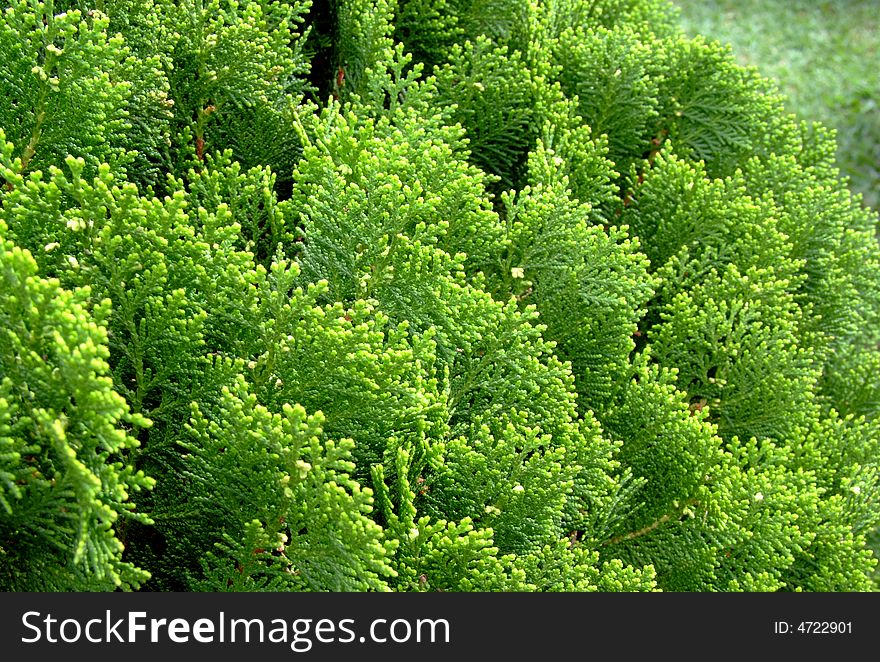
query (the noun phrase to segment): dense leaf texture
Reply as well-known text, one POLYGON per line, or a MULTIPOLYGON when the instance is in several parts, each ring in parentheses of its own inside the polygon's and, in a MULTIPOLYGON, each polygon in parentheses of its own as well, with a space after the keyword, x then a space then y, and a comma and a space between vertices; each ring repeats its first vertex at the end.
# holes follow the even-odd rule
POLYGON ((834 167, 832 136, 785 115, 773 86, 717 44, 685 39, 663 0, 341 0, 313 6, 304 1, 9 2, 0 21, 0 589, 306 590, 310 591, 873 590, 880 508, 879 256, 875 214, 853 201, 834 167))

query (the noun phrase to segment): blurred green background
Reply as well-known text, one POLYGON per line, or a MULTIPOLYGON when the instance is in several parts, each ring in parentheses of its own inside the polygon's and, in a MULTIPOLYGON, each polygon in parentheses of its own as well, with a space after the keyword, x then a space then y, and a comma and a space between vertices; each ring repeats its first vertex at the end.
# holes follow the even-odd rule
POLYGON ((850 178, 852 191, 862 194, 864 203, 880 210, 880 24, 880 0, 674 0, 681 10, 682 23, 689 35, 701 34, 731 45, 740 63, 756 65, 763 74, 775 79, 788 98, 788 109, 804 119, 817 120, 837 130, 838 160, 842 174, 850 178))

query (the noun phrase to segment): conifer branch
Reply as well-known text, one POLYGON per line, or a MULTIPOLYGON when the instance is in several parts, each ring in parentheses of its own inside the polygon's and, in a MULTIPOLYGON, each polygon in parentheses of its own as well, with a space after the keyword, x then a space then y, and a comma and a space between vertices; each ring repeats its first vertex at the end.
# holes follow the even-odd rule
POLYGON ((662 525, 674 518, 680 517, 684 511, 693 506, 698 506, 700 502, 695 500, 687 503, 680 509, 672 513, 667 513, 663 515, 647 525, 637 530, 615 536, 598 544, 601 546, 610 546, 638 538, 648 534, 662 525))

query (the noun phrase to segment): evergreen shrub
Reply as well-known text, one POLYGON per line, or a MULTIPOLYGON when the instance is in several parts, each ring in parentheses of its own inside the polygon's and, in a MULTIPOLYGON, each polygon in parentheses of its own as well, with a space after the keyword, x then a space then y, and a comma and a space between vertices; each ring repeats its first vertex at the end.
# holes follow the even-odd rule
POLYGON ((880 520, 880 265, 875 214, 858 203, 836 171, 832 132, 786 115, 774 86, 717 43, 684 37, 666 0, 105 0, 11 0, 0 13, 0 583, 4 590, 347 591, 861 591, 874 589, 877 560, 870 544, 880 520))

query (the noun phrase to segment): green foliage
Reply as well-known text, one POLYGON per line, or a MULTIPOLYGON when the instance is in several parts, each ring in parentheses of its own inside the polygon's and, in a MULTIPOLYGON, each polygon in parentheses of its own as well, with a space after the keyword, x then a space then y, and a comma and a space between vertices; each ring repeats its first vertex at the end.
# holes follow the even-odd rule
POLYGON ((128 51, 121 37, 108 34, 109 18, 95 11, 85 15, 77 10, 55 13, 53 2, 20 2, 6 3, 0 28, 0 123, 21 162, 21 170, 36 171, 54 163, 71 153, 86 160, 92 170, 105 161, 117 167, 125 163, 127 156, 123 140, 128 128, 126 107, 133 85, 124 77, 128 51))
POLYGON ((295 98, 304 88, 303 78, 307 68, 295 30, 301 14, 308 9, 308 2, 286 3, 199 1, 171 2, 161 0, 157 5, 165 32, 152 46, 156 51, 168 53, 172 59, 169 73, 170 95, 174 101, 176 146, 192 160, 202 160, 207 151, 231 149, 244 166, 269 165, 286 175, 295 157, 296 145, 273 125, 284 124, 295 98))
MULTIPOLYGON (((572 200, 562 158, 546 148, 541 140, 530 155, 529 173, 535 184, 522 188, 515 201, 504 195, 506 235, 498 266, 489 272, 499 293, 513 292, 521 306, 536 305, 549 336, 558 344, 556 352, 573 364, 581 407, 600 411, 613 395, 623 374, 627 371, 638 321, 645 312, 644 305, 653 293, 654 283, 648 274, 648 262, 638 251, 638 243, 627 236, 627 228, 594 225, 593 205, 572 200)), ((612 175, 608 162, 595 158, 581 167, 593 166, 595 178, 607 181, 612 175)))
POLYGON ((154 481, 135 469, 129 457, 138 444, 132 433, 132 426, 149 426, 149 420, 131 413, 125 400, 113 391, 109 375, 106 322, 111 304, 107 299, 93 309, 89 304, 89 289, 63 290, 56 279, 39 278, 35 261, 27 251, 5 240, 0 255, 0 321, 3 331, 0 341, 0 492, 0 551, 4 559, 1 583, 8 590, 111 590, 116 587, 138 587, 149 575, 121 559, 125 527, 132 519, 148 522, 144 515, 132 512, 131 493, 152 487, 154 481))
POLYGON ((880 79, 875 75, 879 44, 873 4, 859 0, 836 0, 832 2, 792 2, 788 0, 675 0, 681 9, 682 24, 690 35, 699 33, 732 45, 738 62, 758 66, 764 74, 776 81, 786 96, 785 107, 804 119, 819 120, 836 131, 837 139, 831 150, 836 153, 842 174, 849 178, 853 192, 861 195, 863 204, 876 210, 880 204, 880 114, 877 103, 880 93, 880 79))
POLYGON ((196 583, 199 590, 237 590, 259 586, 259 577, 275 579, 275 590, 384 590, 386 577, 394 573, 386 560, 396 542, 383 540, 383 530, 367 516, 371 511, 371 494, 348 476, 356 467, 351 461, 352 441, 324 439, 322 415, 308 416, 302 407, 284 404, 276 415, 258 403, 241 377, 233 389, 223 388, 216 415, 209 420, 195 404, 186 441, 181 440, 184 468, 181 479, 187 493, 182 501, 179 494, 163 513, 176 536, 169 536, 180 559, 198 558, 198 549, 210 550, 210 542, 220 534, 235 547, 209 554, 207 578, 196 583), (262 555, 261 563, 253 563, 253 557, 262 555))
POLYGON ((438 89, 442 91, 438 103, 455 107, 454 120, 466 128, 474 163, 487 172, 499 177, 503 188, 521 185, 528 149, 537 138, 536 127, 535 97, 532 93, 529 70, 518 51, 508 54, 506 48, 493 45, 488 38, 481 36, 473 42, 453 46, 448 55, 449 63, 436 73, 438 89))
POLYGON ((464 160, 459 130, 442 125, 438 116, 427 122, 404 107, 393 111, 391 118, 359 120, 332 107, 304 127, 304 155, 295 172, 291 206, 300 212, 305 248, 301 263, 306 280, 328 279, 335 299, 346 300, 357 294, 369 297, 372 287, 368 281, 361 285, 367 270, 375 275, 392 256, 397 235, 403 234, 453 254, 463 250, 473 263, 485 262, 494 251, 500 232, 500 225, 483 196, 485 175, 464 160))
POLYGON ((627 28, 616 30, 600 28, 578 36, 573 29, 567 29, 555 43, 554 59, 561 64, 560 80, 567 95, 578 98, 578 111, 594 132, 609 135, 609 156, 619 168, 623 169, 649 151, 654 134, 654 126, 658 121, 658 81, 651 70, 652 61, 656 56, 649 45, 641 42, 637 33, 627 28))
POLYGON ((786 115, 774 87, 717 44, 682 36, 668 3, 644 0, 341 0, 313 8, 309 2, 114 0, 95 10, 85 2, 9 3, 0 20, 0 286, 0 589, 240 591, 641 591, 872 590, 877 536, 880 268, 875 216, 849 194, 834 165, 834 134, 786 115))

